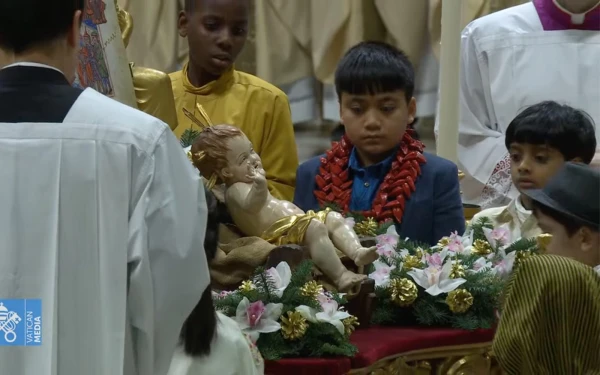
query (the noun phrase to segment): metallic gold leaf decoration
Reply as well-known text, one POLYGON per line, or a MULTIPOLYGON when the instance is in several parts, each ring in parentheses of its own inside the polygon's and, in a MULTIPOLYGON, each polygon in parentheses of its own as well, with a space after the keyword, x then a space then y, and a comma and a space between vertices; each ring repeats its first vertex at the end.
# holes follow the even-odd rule
POLYGON ((377 222, 371 217, 360 222, 355 224, 354 229, 357 235, 362 236, 369 237, 373 237, 377 235, 377 230, 379 226, 377 222))
POLYGON ((256 288, 253 282, 248 280, 247 281, 243 281, 239 288, 240 291, 244 292, 248 292, 255 289, 256 288))
POLYGON ((351 315, 351 316, 343 320, 342 321, 342 322, 344 326, 344 331, 346 336, 350 336, 357 326, 361 325, 360 324, 355 316, 351 315))

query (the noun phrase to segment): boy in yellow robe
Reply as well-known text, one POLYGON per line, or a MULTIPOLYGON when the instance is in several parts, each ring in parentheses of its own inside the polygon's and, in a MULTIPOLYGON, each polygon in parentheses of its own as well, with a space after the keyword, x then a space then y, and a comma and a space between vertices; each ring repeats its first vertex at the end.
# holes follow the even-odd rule
POLYGON ((295 172, 298 165, 298 159, 293 127, 287 96, 281 90, 255 76, 235 70, 233 64, 246 42, 250 7, 250 0, 186 0, 185 10, 180 13, 179 22, 179 34, 188 39, 189 49, 189 61, 182 70, 171 74, 171 78, 178 119, 178 125, 173 132, 180 138, 186 128, 200 130, 183 112, 184 107, 202 120, 202 114, 196 110, 196 103, 202 106, 213 123, 227 123, 236 125, 245 133, 262 159, 270 192, 279 199, 292 200, 295 186, 295 172))

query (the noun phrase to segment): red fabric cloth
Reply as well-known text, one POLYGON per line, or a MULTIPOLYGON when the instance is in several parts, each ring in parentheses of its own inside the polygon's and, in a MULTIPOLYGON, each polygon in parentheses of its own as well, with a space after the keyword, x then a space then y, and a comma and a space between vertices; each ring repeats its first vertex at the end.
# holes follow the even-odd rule
POLYGON ((367 329, 356 330, 351 337, 351 342, 359 349, 357 355, 353 358, 293 358, 276 361, 265 361, 265 375, 341 375, 346 374, 352 369, 368 367, 379 360, 392 355, 430 348, 481 343, 493 341, 494 329, 484 330, 468 331, 453 329, 429 328, 385 327, 374 326, 367 329))
POLYGON ((385 327, 375 326, 362 330, 356 330, 351 337, 351 342, 359 349, 357 354, 352 360, 352 368, 361 368, 366 367, 388 356, 413 351, 438 347, 482 343, 493 341, 494 330, 483 330, 469 331, 453 329, 431 328, 385 327))
POLYGON ((346 375, 351 369, 351 359, 346 357, 341 357, 339 358, 289 358, 276 361, 265 361, 265 375, 346 375))

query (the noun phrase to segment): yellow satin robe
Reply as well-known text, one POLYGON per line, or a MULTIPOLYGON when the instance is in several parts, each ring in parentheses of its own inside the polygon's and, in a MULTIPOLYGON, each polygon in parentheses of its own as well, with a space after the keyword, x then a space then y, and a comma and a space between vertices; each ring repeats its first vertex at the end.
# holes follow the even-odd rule
POLYGON ((245 133, 262 159, 271 194, 280 199, 293 200, 296 169, 299 163, 288 99, 282 91, 258 77, 232 69, 222 75, 219 79, 199 88, 193 87, 184 73, 187 67, 183 70, 170 74, 179 125, 174 130, 175 136, 180 137, 186 129, 201 130, 183 113, 183 107, 202 119, 196 112, 196 102, 203 107, 213 124, 224 123, 237 126, 245 133))

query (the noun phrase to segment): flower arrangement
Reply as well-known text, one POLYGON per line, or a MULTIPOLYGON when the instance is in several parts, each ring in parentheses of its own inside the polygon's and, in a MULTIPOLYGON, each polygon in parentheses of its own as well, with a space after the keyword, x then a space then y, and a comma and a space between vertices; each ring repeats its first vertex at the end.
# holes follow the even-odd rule
POLYGON ((357 318, 347 313, 342 306, 346 302, 342 294, 325 292, 322 286, 311 279, 313 266, 311 261, 304 261, 292 272, 287 262, 281 262, 276 267, 265 270, 259 267, 251 279, 243 282, 237 291, 229 292, 213 293, 213 298, 216 309, 233 318, 243 332, 247 334, 256 344, 263 357, 269 361, 287 357, 353 356, 358 350, 349 341, 349 337, 358 324, 357 318))
POLYGON ((436 246, 431 247, 406 240, 400 240, 392 225, 385 234, 377 236, 377 244, 380 257, 373 265, 368 276, 375 280, 378 304, 373 316, 374 324, 444 326, 470 330, 492 327, 496 320, 496 311, 500 306, 501 295, 508 275, 519 261, 538 252, 537 239, 520 239, 511 243, 510 232, 507 227, 494 228, 486 217, 474 224, 463 237, 455 233, 441 239, 436 246))

